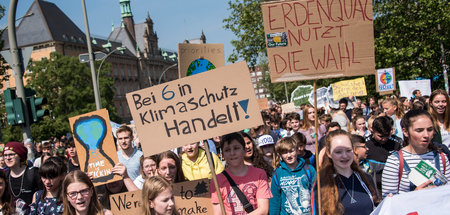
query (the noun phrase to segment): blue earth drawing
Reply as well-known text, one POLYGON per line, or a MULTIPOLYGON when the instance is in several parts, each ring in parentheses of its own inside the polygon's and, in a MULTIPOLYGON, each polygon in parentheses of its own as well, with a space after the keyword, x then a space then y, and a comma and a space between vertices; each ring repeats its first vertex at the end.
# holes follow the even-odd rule
POLYGON ((217 68, 208 60, 203 58, 200 59, 197 59, 193 61, 192 61, 187 70, 186 76, 188 76, 197 74, 210 70, 217 68))
POLYGON ((98 147, 100 142, 102 142, 105 136, 106 125, 99 119, 97 118, 92 118, 87 120, 83 121, 76 125, 76 133, 81 140, 88 146, 90 150, 97 150, 98 147))

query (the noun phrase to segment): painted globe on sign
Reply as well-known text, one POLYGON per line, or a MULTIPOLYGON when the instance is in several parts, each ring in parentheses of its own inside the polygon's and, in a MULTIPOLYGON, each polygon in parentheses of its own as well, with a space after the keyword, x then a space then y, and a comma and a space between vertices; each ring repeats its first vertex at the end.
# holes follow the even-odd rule
POLYGON ((200 73, 217 68, 208 60, 206 59, 197 59, 193 61, 192 61, 187 70, 186 76, 194 75, 200 73))
POLYGON ((390 73, 384 72, 386 73, 383 73, 380 77, 380 79, 381 83, 386 84, 390 83, 392 81, 392 77, 390 73))

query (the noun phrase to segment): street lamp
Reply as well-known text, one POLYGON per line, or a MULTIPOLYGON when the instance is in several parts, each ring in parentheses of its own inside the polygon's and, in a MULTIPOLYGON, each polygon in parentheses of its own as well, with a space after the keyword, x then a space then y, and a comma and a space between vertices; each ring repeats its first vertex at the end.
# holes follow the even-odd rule
POLYGON ((174 64, 166 68, 162 73, 159 78, 159 80, 158 84, 162 83, 161 82, 162 77, 169 69, 174 67, 178 65, 177 63, 174 64))
POLYGON ((123 54, 126 49, 124 46, 120 46, 122 47, 117 47, 117 48, 111 51, 105 56, 101 62, 97 72, 97 84, 99 95, 101 95, 100 92, 99 79, 99 75, 103 64, 108 57, 116 51, 120 51, 123 54))
MULTIPOLYGON (((34 13, 30 12, 32 13, 29 13, 21 17, 20 17, 15 20, 16 22, 26 17, 28 17, 34 15, 34 13)), ((6 26, 0 31, 0 35, 2 35, 4 31, 8 28, 8 25, 6 26)))

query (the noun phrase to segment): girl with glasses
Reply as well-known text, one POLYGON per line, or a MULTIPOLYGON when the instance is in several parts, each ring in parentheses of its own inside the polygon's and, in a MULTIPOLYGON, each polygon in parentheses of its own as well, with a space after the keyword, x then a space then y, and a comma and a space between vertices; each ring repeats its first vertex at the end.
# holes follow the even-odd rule
POLYGON ((63 215, 112 215, 112 213, 108 210, 103 209, 102 205, 99 203, 95 189, 93 184, 87 175, 79 170, 75 170, 75 171, 68 173, 63 182, 62 186, 63 206, 64 208, 63 215))

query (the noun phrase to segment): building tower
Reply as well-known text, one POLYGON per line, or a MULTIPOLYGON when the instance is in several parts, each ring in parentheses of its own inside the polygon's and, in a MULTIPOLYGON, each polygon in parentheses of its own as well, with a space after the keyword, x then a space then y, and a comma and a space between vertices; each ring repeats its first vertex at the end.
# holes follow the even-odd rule
POLYGON ((131 11, 130 0, 120 0, 121 15, 122 19, 123 22, 126 28, 133 38, 135 40, 136 40, 135 27, 132 13, 131 11))

